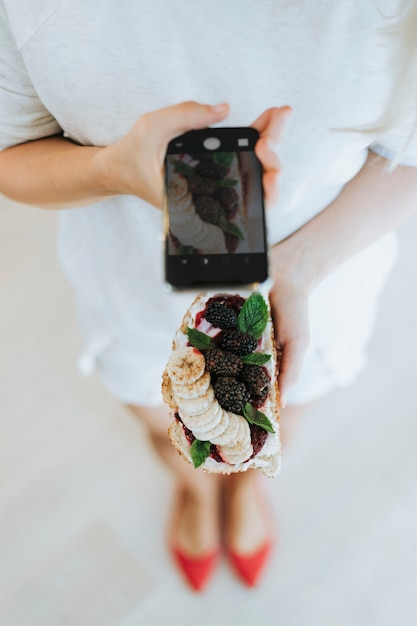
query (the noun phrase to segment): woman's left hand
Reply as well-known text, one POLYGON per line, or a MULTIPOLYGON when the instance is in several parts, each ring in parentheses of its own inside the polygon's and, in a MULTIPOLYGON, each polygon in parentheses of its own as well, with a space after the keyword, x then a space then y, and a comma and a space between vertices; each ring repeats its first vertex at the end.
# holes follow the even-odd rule
MULTIPOLYGON (((309 343, 308 306, 308 290, 303 287, 303 282, 297 274, 297 265, 292 259, 291 246, 284 242, 272 248, 270 272, 274 283, 270 293, 270 299, 276 334, 276 341, 280 355, 279 382, 281 406, 285 406, 287 395, 299 377, 307 348, 309 343)), ((281 164, 275 151, 281 140, 288 122, 293 112, 289 106, 271 108, 262 113, 251 126, 258 130, 260 137, 256 145, 255 152, 264 167, 263 184, 265 201, 267 208, 276 202, 279 194, 279 177, 281 170, 281 164)))
POLYGON ((273 248, 271 256, 271 264, 270 268, 273 284, 270 294, 270 299, 275 331, 275 337, 279 355, 279 369, 278 384, 280 392, 280 406, 284 408, 288 394, 299 378, 307 349, 309 345, 310 339, 308 309, 310 291, 305 284, 301 276, 297 272, 297 265, 287 253, 285 241, 273 248))

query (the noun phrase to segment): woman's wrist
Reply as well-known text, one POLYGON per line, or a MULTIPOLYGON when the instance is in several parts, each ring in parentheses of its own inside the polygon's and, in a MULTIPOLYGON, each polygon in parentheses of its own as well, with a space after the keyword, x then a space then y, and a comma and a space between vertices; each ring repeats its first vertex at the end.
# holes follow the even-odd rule
POLYGON ((103 196, 108 196, 121 195, 129 193, 127 185, 122 176, 123 168, 118 159, 113 145, 100 148, 93 157, 92 168, 93 166, 93 175, 97 183, 98 188, 103 196))
POLYGON ((311 250, 308 244, 308 239, 304 237, 301 230, 272 247, 271 258, 272 272, 275 287, 291 284, 296 290, 307 295, 311 293, 320 281, 320 273, 314 263, 311 250))

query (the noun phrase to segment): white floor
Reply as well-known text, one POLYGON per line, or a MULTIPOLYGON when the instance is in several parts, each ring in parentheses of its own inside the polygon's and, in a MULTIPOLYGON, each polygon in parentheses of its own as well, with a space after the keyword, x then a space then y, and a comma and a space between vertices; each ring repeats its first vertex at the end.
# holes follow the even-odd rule
POLYGON ((102 389, 97 379, 82 380, 75 367, 80 344, 71 291, 59 269, 55 256, 55 213, 20 206, 0 198, 0 380, 0 626, 129 626, 180 623, 184 626, 268 623, 290 626, 403 626, 417 621, 417 287, 417 215, 400 229, 402 248, 400 261, 385 293, 371 350, 369 368, 353 388, 332 393, 304 420, 298 436, 286 452, 281 476, 269 483, 279 520, 280 544, 260 589, 248 592, 233 577, 225 561, 206 593, 199 596, 188 591, 174 568, 162 542, 172 482, 149 449, 141 426, 102 389))

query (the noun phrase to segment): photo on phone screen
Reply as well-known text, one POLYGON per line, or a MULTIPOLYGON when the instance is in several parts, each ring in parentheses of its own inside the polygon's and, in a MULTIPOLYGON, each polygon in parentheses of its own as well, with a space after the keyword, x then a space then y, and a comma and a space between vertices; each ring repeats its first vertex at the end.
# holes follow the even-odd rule
POLYGON ((230 146, 239 144, 239 132, 234 139, 229 130, 228 140, 223 142, 229 150, 202 151, 187 149, 186 142, 178 141, 181 151, 166 154, 166 183, 168 218, 168 226, 166 236, 166 268, 170 284, 248 283, 266 278, 266 245, 261 166, 247 139, 240 137, 240 142, 248 148, 244 150, 230 150, 230 146))

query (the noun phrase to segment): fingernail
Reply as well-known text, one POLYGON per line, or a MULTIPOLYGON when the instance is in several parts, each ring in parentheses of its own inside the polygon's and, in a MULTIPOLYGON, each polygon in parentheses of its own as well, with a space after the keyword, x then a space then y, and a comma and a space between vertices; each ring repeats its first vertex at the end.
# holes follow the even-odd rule
POLYGON ((228 106, 229 105, 222 103, 224 104, 221 104, 211 105, 211 108, 212 112, 218 114, 223 113, 227 110, 228 106))
POLYGON ((280 405, 281 409, 285 409, 286 405, 286 400, 285 396, 281 396, 280 401, 280 405))
POLYGON ((292 107, 287 107, 287 110, 285 114, 285 121, 288 125, 290 123, 294 115, 294 109, 290 108, 292 107))

